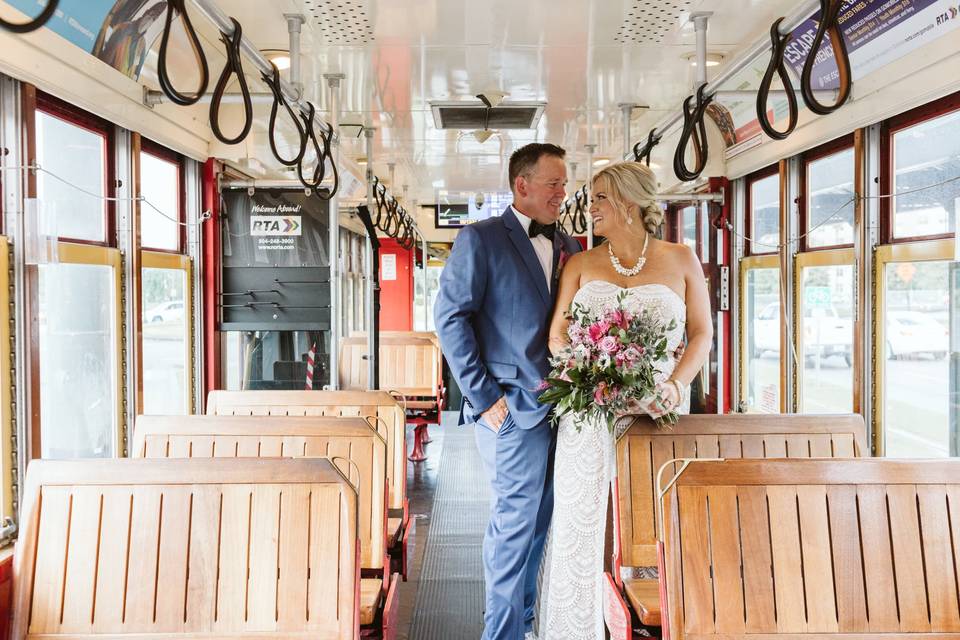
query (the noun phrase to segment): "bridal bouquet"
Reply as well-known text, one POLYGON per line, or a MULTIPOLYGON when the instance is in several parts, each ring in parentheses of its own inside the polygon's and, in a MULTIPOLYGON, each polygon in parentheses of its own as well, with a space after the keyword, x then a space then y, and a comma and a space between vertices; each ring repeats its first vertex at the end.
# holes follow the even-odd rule
MULTIPOLYGON (((625 293, 619 296, 615 307, 595 313, 578 304, 573 305, 568 315, 570 321, 568 332, 571 343, 550 360, 552 370, 540 387, 540 402, 555 404, 555 420, 569 413, 585 413, 588 417, 605 421, 612 433, 616 421, 625 415, 640 413, 658 398, 655 376, 658 363, 668 361, 667 332, 675 328, 675 320, 666 324, 656 318, 648 309, 635 314, 623 308, 625 293)), ((677 423, 678 415, 672 411, 654 420, 663 429, 677 423)))

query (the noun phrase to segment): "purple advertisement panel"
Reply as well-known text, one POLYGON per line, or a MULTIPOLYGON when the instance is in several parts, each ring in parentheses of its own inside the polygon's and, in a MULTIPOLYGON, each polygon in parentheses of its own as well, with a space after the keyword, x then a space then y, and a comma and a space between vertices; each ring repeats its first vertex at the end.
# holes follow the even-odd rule
MULTIPOLYGON (((960 4, 955 0, 850 0, 841 7, 838 19, 851 62, 854 79, 861 77, 960 25, 960 4)), ((799 77, 815 37, 820 15, 819 11, 792 31, 793 37, 785 53, 785 59, 799 77)), ((812 81, 814 89, 837 89, 839 77, 829 37, 825 37, 814 63, 812 81)))

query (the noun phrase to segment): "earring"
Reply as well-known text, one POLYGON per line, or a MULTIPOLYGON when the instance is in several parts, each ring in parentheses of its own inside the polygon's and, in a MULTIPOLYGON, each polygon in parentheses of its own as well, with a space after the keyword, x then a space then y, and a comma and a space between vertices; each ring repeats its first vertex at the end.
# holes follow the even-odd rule
POLYGON ((633 220, 632 216, 628 216, 627 219, 627 224, 633 224, 633 220))

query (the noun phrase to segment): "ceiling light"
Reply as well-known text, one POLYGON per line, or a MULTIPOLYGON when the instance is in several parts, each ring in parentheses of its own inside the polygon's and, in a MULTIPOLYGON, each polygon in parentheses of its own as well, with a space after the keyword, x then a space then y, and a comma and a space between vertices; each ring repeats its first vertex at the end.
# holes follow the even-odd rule
POLYGON ((610 160, 607 158, 600 158, 595 160, 594 159, 593 166, 596 167, 601 167, 606 165, 610 163, 610 160))
POLYGON ((283 49, 265 49, 260 52, 281 71, 289 69, 291 65, 291 59, 288 51, 283 49))
MULTIPOLYGON (((706 53, 706 67, 714 67, 719 65, 723 59, 723 55, 716 53, 706 53)), ((691 52, 684 55, 683 57, 689 61, 690 66, 697 67, 697 56, 695 52, 691 52)))
POLYGON ((359 157, 356 159, 356 163, 360 165, 366 165, 367 163, 367 158, 365 157, 359 157))

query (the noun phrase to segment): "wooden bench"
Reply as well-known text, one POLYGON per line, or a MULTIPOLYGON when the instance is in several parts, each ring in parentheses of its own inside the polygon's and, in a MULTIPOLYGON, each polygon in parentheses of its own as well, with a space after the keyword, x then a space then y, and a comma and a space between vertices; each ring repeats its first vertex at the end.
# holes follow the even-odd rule
POLYGON ((613 572, 607 575, 604 594, 604 614, 613 639, 629 638, 632 625, 631 608, 641 625, 653 628, 660 625, 659 585, 657 579, 621 579, 620 567, 656 567, 657 561, 655 474, 663 463, 676 458, 760 458, 859 457, 866 451, 864 422, 860 415, 818 416, 795 414, 732 414, 728 415, 684 415, 672 430, 659 430, 650 418, 637 418, 617 444, 617 477, 614 483, 614 529, 616 533, 613 572))
POLYGON ((14 568, 15 597, 12 638, 202 638, 217 639, 255 637, 353 640, 358 634, 357 492, 327 459, 276 460, 127 460, 34 461, 29 466, 14 568))
POLYGON ((268 457, 328 457, 358 490, 358 533, 360 541, 360 566, 364 576, 361 581, 360 624, 368 628, 379 621, 383 637, 390 637, 395 626, 397 588, 395 576, 391 579, 389 558, 386 553, 386 482, 385 469, 386 449, 384 439, 362 418, 253 416, 139 416, 136 423, 133 453, 135 457, 153 458, 268 457))
POLYGON ((406 493, 406 419, 404 411, 398 401, 385 391, 311 391, 299 390, 263 391, 226 391, 218 390, 209 392, 206 409, 208 415, 360 417, 366 419, 386 439, 388 492, 388 518, 387 522, 388 544, 398 569, 405 580, 407 576, 407 558, 408 540, 411 529, 409 522, 409 505, 406 493))
POLYGON ((960 559, 960 460, 924 460, 861 459, 691 462, 669 487, 663 501, 665 610, 664 637, 674 640, 718 638, 841 638, 858 639, 923 637, 944 639, 960 637, 957 573, 960 559))
MULTIPOLYGON (((413 449, 408 459, 417 463, 426 459, 423 447, 429 440, 427 424, 439 424, 444 404, 444 390, 442 382, 442 357, 438 337, 429 333, 427 337, 399 331, 399 335, 381 335, 379 349, 380 387, 403 397, 403 404, 409 422, 416 425, 413 449)), ((346 389, 366 389, 368 384, 368 346, 366 337, 349 337, 341 340, 340 371, 340 387, 346 389)))

